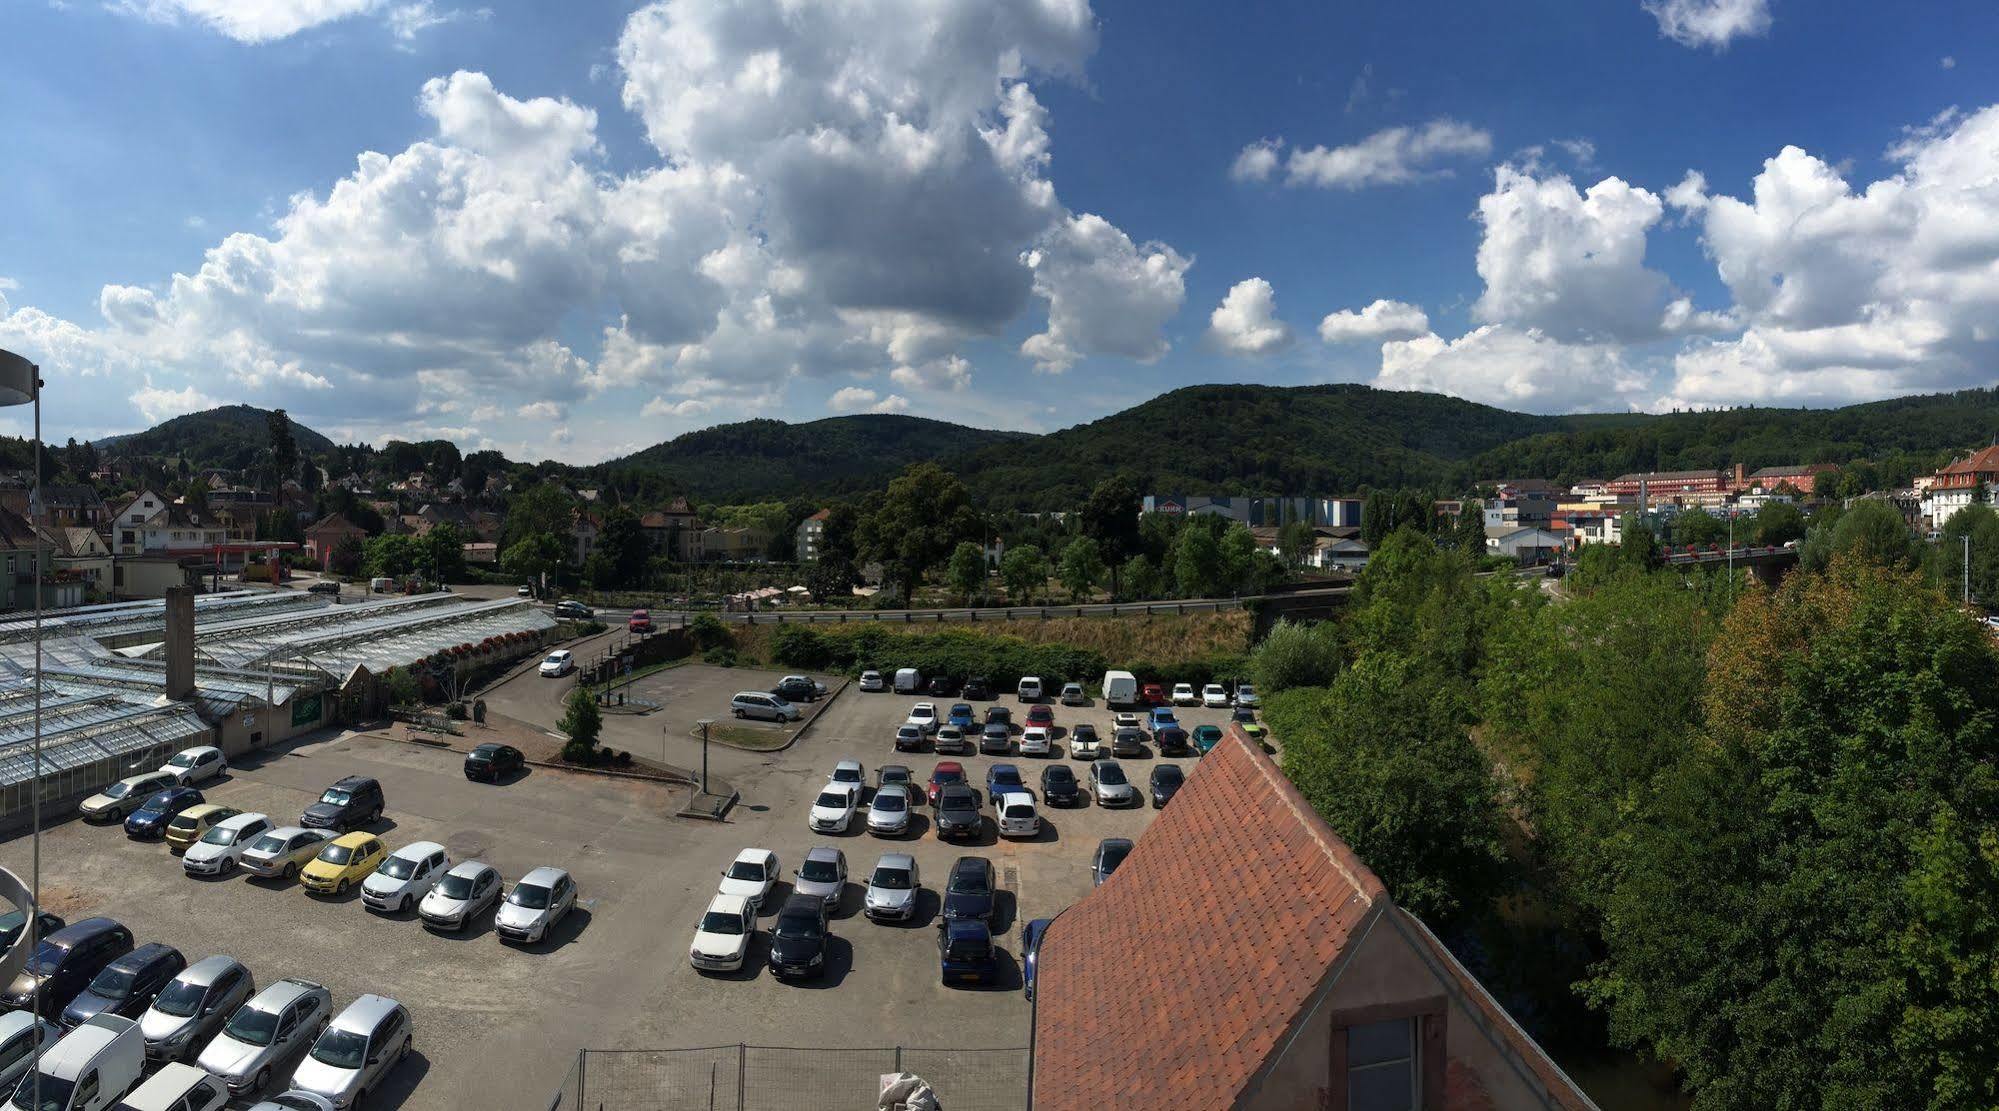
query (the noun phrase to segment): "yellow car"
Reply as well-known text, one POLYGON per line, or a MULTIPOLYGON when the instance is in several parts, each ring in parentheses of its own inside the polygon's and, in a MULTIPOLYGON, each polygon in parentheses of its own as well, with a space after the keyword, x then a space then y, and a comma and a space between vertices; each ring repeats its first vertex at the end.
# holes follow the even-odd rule
POLYGON ((203 803, 190 807, 170 820, 164 837, 171 853, 179 855, 204 835, 216 824, 241 812, 236 809, 215 804, 203 803))
POLYGON ((385 846, 376 835, 358 831, 345 834, 326 844, 315 859, 300 873, 303 888, 310 893, 340 895, 372 873, 386 856, 385 846))

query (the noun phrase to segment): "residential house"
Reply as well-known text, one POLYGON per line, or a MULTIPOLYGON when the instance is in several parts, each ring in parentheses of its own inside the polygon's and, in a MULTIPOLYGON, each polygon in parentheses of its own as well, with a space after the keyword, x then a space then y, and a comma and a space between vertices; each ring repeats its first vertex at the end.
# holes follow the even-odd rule
POLYGON ((822 509, 807 517, 797 528, 796 549, 796 562, 803 564, 817 562, 820 554, 820 547, 824 537, 825 523, 830 515, 830 510, 822 509))
POLYGON ((126 556, 154 553, 172 553, 199 555, 229 542, 226 528, 214 521, 191 513, 180 505, 170 503, 151 490, 141 490, 116 513, 111 531, 111 547, 115 555, 126 556))
POLYGON ((1505 527, 1546 526, 1551 522, 1558 502, 1557 494, 1552 490, 1543 488, 1528 489, 1508 486, 1500 488, 1494 497, 1484 501, 1482 507, 1484 526, 1488 529, 1505 527))
POLYGON ((53 571, 59 576, 68 576, 82 581, 91 598, 110 597, 114 579, 114 559, 109 546, 101 534, 94 528, 77 526, 63 527, 37 527, 51 553, 50 561, 53 571))
POLYGON ((1941 529, 1956 512, 1972 504, 1982 502, 1988 504, 1999 502, 1999 445, 1984 448, 1939 470, 1933 477, 1928 495, 1929 515, 1933 528, 1941 529))
POLYGON ((1356 537, 1332 536, 1321 536, 1316 538, 1314 550, 1307 558, 1308 565, 1321 570, 1332 570, 1358 572, 1366 568, 1371 552, 1368 545, 1356 537))
POLYGON ((81 577, 55 568, 54 551, 40 531, 24 516, 0 507, 0 610, 32 609, 36 603, 36 583, 41 582, 40 604, 45 608, 60 608, 84 604, 86 585, 81 577))
POLYGON ((31 514, 32 487, 10 487, 0 489, 0 507, 25 517, 31 516, 36 524, 55 528, 76 527, 98 528, 104 524, 108 515, 106 506, 94 487, 88 485, 44 483, 39 493, 40 511, 31 514))
POLYGON ((1567 546, 1566 537, 1549 529, 1530 526, 1487 526, 1486 531, 1488 553, 1513 559, 1524 565, 1552 563, 1567 546))
POLYGON ((1297 1108, 1593 1111, 1595 1105, 1419 919, 1394 905, 1384 885, 1258 747, 1232 726, 1110 876, 1048 925, 1036 953, 1030 1103, 1039 1111, 1162 1111, 1184 1108, 1290 1111, 1297 1108), (1171 939, 1171 944, 1132 944, 1105 961, 1104 938, 1171 939))
POLYGON ((335 512, 304 529, 305 549, 309 556, 322 564, 326 563, 337 548, 350 537, 357 542, 365 542, 368 537, 365 529, 352 521, 343 514, 335 512))
POLYGON ((651 555, 682 563, 699 561, 703 556, 700 546, 701 527, 697 515, 683 496, 675 499, 663 509, 648 511, 640 516, 640 525, 651 555))
POLYGON ((601 534, 602 523, 594 514, 579 508, 574 513, 571 535, 574 562, 579 566, 584 563, 595 549, 601 534))
POLYGON ((767 529, 742 526, 725 528, 709 528, 701 530, 700 542, 705 560, 719 562, 766 562, 772 536, 767 529))

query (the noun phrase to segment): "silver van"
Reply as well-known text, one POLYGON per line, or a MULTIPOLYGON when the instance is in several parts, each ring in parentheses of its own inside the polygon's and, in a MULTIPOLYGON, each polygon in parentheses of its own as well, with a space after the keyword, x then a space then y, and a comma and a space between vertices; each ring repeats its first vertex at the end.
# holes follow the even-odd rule
POLYGON ((794 704, 779 696, 765 692, 753 691, 737 692, 731 702, 732 714, 738 718, 787 722, 799 720, 802 716, 802 710, 794 704))

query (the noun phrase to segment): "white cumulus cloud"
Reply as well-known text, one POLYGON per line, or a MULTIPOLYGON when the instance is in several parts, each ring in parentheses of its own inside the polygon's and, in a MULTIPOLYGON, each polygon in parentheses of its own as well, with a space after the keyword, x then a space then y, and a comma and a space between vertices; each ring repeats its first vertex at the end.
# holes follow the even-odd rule
POLYGON ((1445 393, 1506 408, 1543 412, 1618 409, 1640 398, 1651 380, 1643 371, 1628 364, 1620 347, 1613 344, 1573 344, 1559 342, 1538 332, 1486 324, 1450 342, 1434 334, 1383 343, 1381 369, 1373 384, 1381 388, 1445 393))
POLYGON ((1427 314, 1418 306, 1401 301, 1381 299, 1371 303, 1360 310, 1339 310, 1325 316, 1319 324, 1318 332, 1322 340, 1329 343, 1372 342, 1413 339, 1429 332, 1430 324, 1427 314))
POLYGON ((1656 19, 1662 35, 1685 46, 1724 48, 1738 38, 1760 36, 1768 32, 1772 22, 1769 10, 1769 0, 1644 0, 1642 7, 1656 19))
POLYGON ((1210 317, 1210 335, 1219 347, 1230 354, 1257 356, 1267 355, 1289 346, 1293 338, 1291 329, 1275 317, 1274 289, 1268 281, 1259 276, 1240 281, 1230 289, 1210 317))
POLYGON ((1033 289, 1048 302, 1048 329, 1027 339, 1020 349, 1044 372, 1060 373, 1086 355, 1118 355, 1142 361, 1156 360, 1169 348, 1160 331, 1181 306, 1185 296, 1184 275, 1193 262, 1162 243, 1136 244, 1122 231, 1093 213, 1070 218, 1023 258, 1033 275, 1033 289))
POLYGON ((910 406, 909 400, 901 395, 891 394, 884 397, 871 389, 860 387, 844 387, 834 392, 828 399, 828 407, 834 411, 844 413, 863 411, 878 413, 905 412, 910 406))
MULTIPOLYGON (((1354 190, 1370 186, 1404 184, 1449 175, 1451 161, 1484 158, 1492 152, 1492 137, 1487 131, 1455 120, 1440 118, 1415 127, 1401 126, 1380 130, 1353 144, 1336 147, 1293 147, 1284 161, 1287 185, 1354 190)), ((1243 171, 1245 159, 1250 159, 1250 180, 1263 180, 1275 169, 1277 140, 1269 140, 1267 149, 1254 145, 1238 156, 1237 171, 1243 171), (1252 157, 1253 149, 1264 153, 1252 157)))
POLYGON ((1283 145, 1283 139, 1264 139, 1246 145, 1239 153, 1231 168, 1230 177, 1238 181, 1267 181, 1277 169, 1279 162, 1279 153, 1283 145))

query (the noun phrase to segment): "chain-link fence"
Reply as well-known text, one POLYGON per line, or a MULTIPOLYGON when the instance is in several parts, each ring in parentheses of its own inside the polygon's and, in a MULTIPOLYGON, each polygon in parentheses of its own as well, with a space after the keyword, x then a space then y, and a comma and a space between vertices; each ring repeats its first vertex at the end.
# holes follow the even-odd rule
POLYGON ((1024 1049, 940 1049, 897 1047, 874 1049, 819 1049, 733 1045, 679 1050, 582 1050, 550 1106, 550 1111, 794 1111, 803 1107, 834 1111, 871 1111, 876 1107, 882 1075, 910 1071, 931 1084, 946 1111, 1017 1111, 1027 1105, 1028 1050, 1024 1049))

